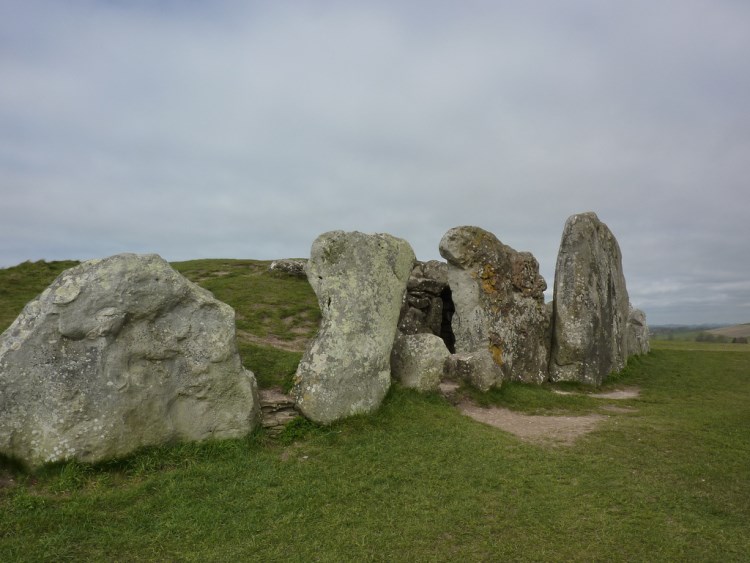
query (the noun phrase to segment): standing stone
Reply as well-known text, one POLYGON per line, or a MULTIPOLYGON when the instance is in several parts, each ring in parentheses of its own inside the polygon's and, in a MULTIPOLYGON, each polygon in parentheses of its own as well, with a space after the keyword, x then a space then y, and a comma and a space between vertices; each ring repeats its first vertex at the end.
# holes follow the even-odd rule
POLYGON ((480 228, 464 226, 449 230, 440 241, 440 253, 448 262, 448 278, 455 310, 452 321, 456 353, 464 357, 462 361, 472 373, 481 368, 482 373, 475 373, 472 379, 482 382, 480 387, 500 386, 504 379, 541 384, 547 377, 549 350, 549 317, 544 302, 545 281, 539 273, 537 260, 529 252, 518 252, 502 243, 491 233, 480 228))
POLYGON ((401 382, 403 386, 424 392, 437 390, 444 374, 444 366, 450 354, 444 342, 439 336, 429 333, 422 333, 410 335, 398 334, 394 343, 391 359, 391 366, 393 377, 401 382))
POLYGON ((646 316, 644 312, 638 309, 631 308, 629 312, 627 335, 627 344, 628 356, 635 355, 641 355, 646 354, 650 351, 649 336, 649 332, 646 320, 646 316))
POLYGON ((553 332, 550 378, 554 381, 575 381, 598 386, 610 373, 623 369, 627 358, 627 323, 629 311, 629 300, 622 268, 621 250, 614 236, 606 225, 592 212, 570 216, 565 225, 556 266, 554 292, 553 332))
POLYGON ((238 437, 248 434, 257 422, 259 411, 255 376, 242 368, 235 341, 234 310, 176 272, 160 256, 125 254, 86 262, 62 273, 40 296, 28 304, 13 324, 0 337, 0 452, 33 466, 71 458, 89 462, 125 455, 141 447, 172 442, 238 437))
POLYGON ((319 334, 309 346, 298 367, 293 393, 298 407, 305 416, 317 422, 327 423, 355 414, 372 412, 378 408, 391 383, 390 356, 397 329, 399 314, 409 274, 415 261, 414 253, 407 241, 385 234, 367 235, 357 232, 334 231, 323 234, 314 241, 307 267, 308 279, 318 298, 322 316, 319 334))

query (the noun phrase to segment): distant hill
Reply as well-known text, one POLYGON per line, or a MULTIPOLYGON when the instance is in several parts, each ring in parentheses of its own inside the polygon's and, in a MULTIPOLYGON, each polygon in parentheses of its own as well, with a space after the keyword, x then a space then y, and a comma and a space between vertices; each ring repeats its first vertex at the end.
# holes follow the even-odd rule
POLYGON ((728 337, 728 338, 745 337, 750 338, 750 323, 746 323, 744 324, 736 325, 727 327, 717 328, 706 331, 711 334, 728 337))
POLYGON ((650 336, 651 340, 683 341, 714 342, 724 342, 729 343, 735 338, 739 338, 744 337, 750 339, 750 323, 731 326, 711 325, 706 324, 702 325, 657 325, 649 327, 650 336))

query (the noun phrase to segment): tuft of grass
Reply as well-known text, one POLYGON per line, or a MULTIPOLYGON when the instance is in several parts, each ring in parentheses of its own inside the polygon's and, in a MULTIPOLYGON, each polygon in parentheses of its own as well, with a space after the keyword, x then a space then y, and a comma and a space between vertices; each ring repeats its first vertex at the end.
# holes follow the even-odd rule
POLYGON ((239 342, 239 350, 245 367, 254 372, 260 388, 280 387, 285 394, 292 388, 294 375, 303 353, 286 351, 271 347, 239 342))
POLYGON ((559 386, 546 385, 541 386, 516 382, 504 382, 501 388, 494 388, 487 392, 481 392, 470 386, 464 386, 459 390, 480 406, 501 406, 514 410, 534 414, 555 414, 563 412, 567 414, 586 414, 596 409, 601 403, 584 395, 591 389, 583 389, 577 386, 567 385, 563 388, 572 394, 559 394, 554 392, 559 386))

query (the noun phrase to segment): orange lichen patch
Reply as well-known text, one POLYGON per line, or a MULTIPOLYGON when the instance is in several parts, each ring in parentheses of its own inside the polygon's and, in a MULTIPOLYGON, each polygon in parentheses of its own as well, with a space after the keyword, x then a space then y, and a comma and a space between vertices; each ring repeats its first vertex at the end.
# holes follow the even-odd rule
POLYGON ((494 333, 490 333, 489 338, 489 344, 488 349, 495 363, 499 366, 503 366, 503 342, 502 338, 498 335, 494 333))
POLYGON ((502 366, 503 362, 503 352, 501 347, 490 343, 489 350, 494 361, 498 366, 502 366))
POLYGON ((493 266, 490 264, 485 264, 482 271, 480 275, 481 279, 481 285, 484 292, 488 294, 496 293, 498 291, 497 287, 498 281, 498 277, 493 266))

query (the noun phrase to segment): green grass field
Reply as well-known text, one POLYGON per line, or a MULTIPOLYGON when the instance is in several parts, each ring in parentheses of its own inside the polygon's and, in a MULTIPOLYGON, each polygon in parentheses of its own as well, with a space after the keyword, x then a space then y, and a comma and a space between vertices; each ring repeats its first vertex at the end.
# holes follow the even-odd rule
MULTIPOLYGON (((605 387, 639 387, 641 397, 617 403, 631 410, 612 411, 598 429, 568 447, 538 446, 463 416, 441 397, 392 388, 382 408, 373 416, 357 417, 323 428, 299 419, 277 439, 258 431, 247 439, 149 449, 122 460, 92 466, 76 463, 58 464, 30 475, 7 465, 0 472, 0 561, 748 561, 750 540, 750 346, 659 342, 650 355, 635 359, 605 387)), ((552 388, 510 385, 486 400, 530 413, 602 412, 593 398, 553 394, 552 388)), ((272 315, 250 320, 247 330, 284 339, 272 315)), ((198 279, 215 268, 208 261, 198 268, 176 265, 198 279)), ((258 268, 281 304, 286 289, 258 268)), ((225 288, 229 304, 244 289, 225 288)), ((247 297, 251 301, 269 302, 271 298, 257 294, 247 297)), ((303 311, 280 313, 282 319, 311 313, 303 311)), ((226 262, 215 271, 228 271, 226 262)))

